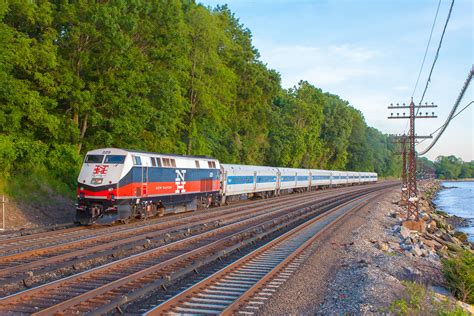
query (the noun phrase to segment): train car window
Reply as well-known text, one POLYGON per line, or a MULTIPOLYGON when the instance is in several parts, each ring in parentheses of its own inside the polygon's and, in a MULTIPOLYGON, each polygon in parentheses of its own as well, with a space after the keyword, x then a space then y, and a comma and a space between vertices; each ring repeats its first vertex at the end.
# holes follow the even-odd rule
POLYGON ((211 163, 212 164, 212 168, 216 169, 214 168, 216 168, 216 164, 213 160, 211 163))
POLYGON ((200 164, 198 160, 195 160, 195 164, 196 168, 200 168, 200 164))
POLYGON ((141 160, 140 156, 133 156, 134 165, 139 165, 143 164, 141 162, 141 160))
POLYGON ((211 161, 208 161, 208 166, 211 170, 213 168, 212 163, 211 161))
POLYGON ((104 163, 117 164, 123 164, 125 160, 126 156, 124 155, 107 155, 105 158, 104 163))
POLYGON ((156 161, 154 157, 151 157, 151 163, 153 167, 156 167, 156 161))
POLYGON ((176 167, 176 164, 175 159, 170 159, 171 163, 171 165, 172 167, 176 167))
POLYGON ((162 167, 161 158, 157 157, 156 158, 156 162, 158 167, 162 167))
POLYGON ((104 156, 105 155, 87 155, 85 159, 85 163, 102 163, 104 156))
POLYGON ((169 167, 171 166, 170 159, 168 158, 163 158, 163 166, 165 167, 169 167))

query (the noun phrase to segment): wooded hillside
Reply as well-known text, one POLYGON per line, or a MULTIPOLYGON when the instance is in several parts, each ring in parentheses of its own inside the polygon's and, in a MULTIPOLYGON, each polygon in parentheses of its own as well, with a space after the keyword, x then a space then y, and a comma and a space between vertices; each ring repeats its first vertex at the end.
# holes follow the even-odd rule
POLYGON ((266 66, 253 46, 251 33, 226 6, 210 9, 189 1, 170 0, 67 1, 34 1, 9 0, 0 2, 0 175, 4 183, 15 177, 41 175, 42 179, 54 179, 73 189, 84 153, 90 149, 110 146, 170 153, 213 155, 223 162, 295 167, 373 171, 383 176, 397 173, 393 146, 386 135, 367 125, 362 114, 338 96, 324 92, 304 80, 288 91, 281 87, 279 74, 266 66))

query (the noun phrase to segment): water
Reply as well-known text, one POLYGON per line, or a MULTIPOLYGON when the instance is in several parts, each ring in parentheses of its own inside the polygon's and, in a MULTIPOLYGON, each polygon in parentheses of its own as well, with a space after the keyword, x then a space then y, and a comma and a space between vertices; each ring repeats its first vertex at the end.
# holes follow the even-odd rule
POLYGON ((438 209, 446 212, 451 215, 454 215, 465 218, 470 220, 470 226, 457 229, 468 234, 468 240, 474 243, 474 182, 442 182, 442 185, 451 189, 442 189, 438 194, 434 201, 438 209))

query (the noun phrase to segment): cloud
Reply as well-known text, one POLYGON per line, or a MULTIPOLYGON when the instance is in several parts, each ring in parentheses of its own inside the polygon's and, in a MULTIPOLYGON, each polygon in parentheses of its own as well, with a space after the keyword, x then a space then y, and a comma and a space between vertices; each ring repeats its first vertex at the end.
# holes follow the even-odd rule
POLYGON ((360 47, 348 44, 341 45, 317 46, 287 45, 280 46, 272 45, 255 45, 259 48, 263 60, 268 63, 269 67, 274 68, 282 74, 282 82, 285 87, 289 87, 293 86, 303 79, 323 88, 328 89, 332 86, 369 75, 376 72, 370 64, 378 55, 378 52, 364 47, 360 47))
POLYGON ((392 87, 393 90, 402 91, 407 91, 411 88, 407 86, 403 86, 403 85, 401 86, 396 86, 392 87))

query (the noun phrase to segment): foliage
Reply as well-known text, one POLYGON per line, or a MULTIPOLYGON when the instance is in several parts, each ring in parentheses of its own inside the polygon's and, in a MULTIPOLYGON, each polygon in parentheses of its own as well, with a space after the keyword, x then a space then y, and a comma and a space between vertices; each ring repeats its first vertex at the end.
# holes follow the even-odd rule
POLYGON ((447 284, 453 293, 457 298, 470 304, 474 304, 474 255, 471 251, 463 250, 463 251, 448 259, 442 259, 443 271, 447 284))
POLYGON ((279 74, 265 65, 252 43, 252 34, 225 5, 213 9, 197 4, 191 0, 137 0, 133 1, 119 0, 93 2, 73 1, 30 1, 8 0, 0 2, 0 133, 0 182, 19 180, 25 174, 61 182, 73 190, 81 159, 88 149, 106 147, 120 147, 170 153, 211 155, 224 162, 310 168, 375 171, 381 176, 399 175, 398 160, 392 153, 396 150, 385 135, 367 125, 361 113, 337 96, 327 93, 305 81, 290 89, 282 89, 279 74))
POLYGON ((441 179, 447 179, 470 178, 474 178, 474 161, 469 162, 465 162, 455 156, 451 155, 452 156, 438 156, 434 164, 436 172, 436 176, 441 179))
POLYGON ((402 283, 405 287, 405 293, 403 298, 393 301, 388 308, 388 312, 398 315, 427 315, 460 316, 468 315, 468 312, 465 311, 459 306, 448 298, 442 300, 436 297, 433 291, 428 290, 424 285, 416 282, 406 281, 402 281, 402 283))

